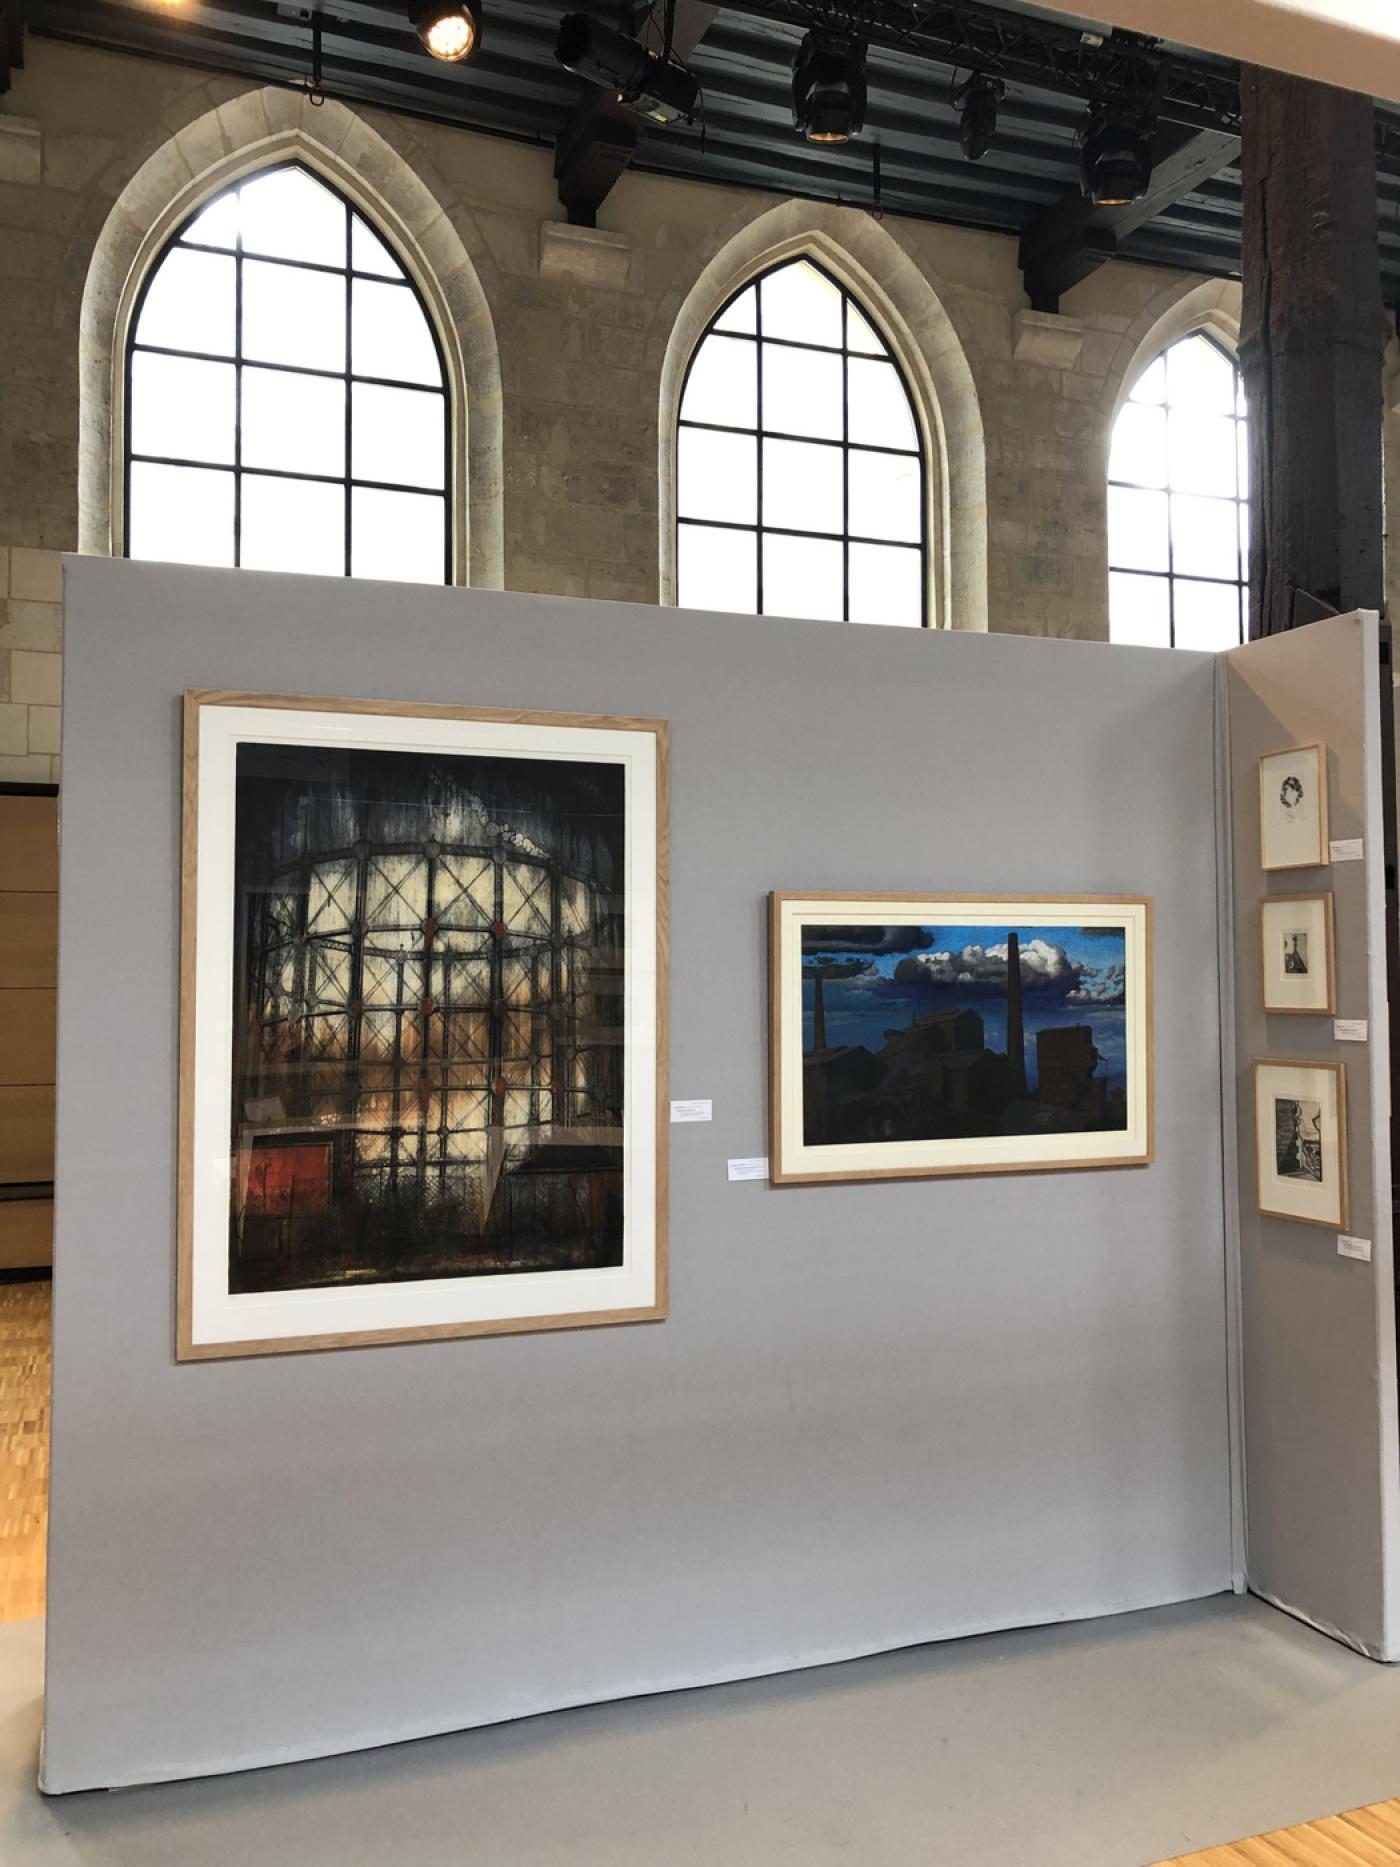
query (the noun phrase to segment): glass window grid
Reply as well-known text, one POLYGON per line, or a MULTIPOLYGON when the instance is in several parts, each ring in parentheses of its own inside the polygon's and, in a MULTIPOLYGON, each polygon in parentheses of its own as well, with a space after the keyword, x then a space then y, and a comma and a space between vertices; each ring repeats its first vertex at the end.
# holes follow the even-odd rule
MULTIPOLYGON (((842 619, 850 620, 850 546, 864 544, 917 553, 920 564, 920 626, 928 626, 928 523, 923 446, 901 449, 849 440, 850 361, 885 361, 892 366, 910 407, 911 422, 917 436, 921 428, 902 372, 886 345, 878 353, 849 346, 851 295, 821 266, 811 259, 783 262, 740 287, 721 306, 692 353, 680 399, 681 409, 696 359, 711 335, 753 344, 756 381, 756 417, 754 429, 680 416, 677 427, 757 438, 756 520, 691 518, 681 513, 677 502, 677 553, 680 524, 719 530, 748 532, 756 538, 756 614, 765 614, 763 540, 768 535, 841 543, 843 575, 842 619), (764 446, 769 439, 840 449, 842 454, 842 527, 839 532, 812 531, 764 524, 764 446), (763 399, 763 346, 838 356, 842 359, 842 437, 838 439, 765 428, 763 399), (850 494, 850 454, 877 454, 918 460, 920 533, 918 543, 852 533, 849 528, 850 494), (808 264, 841 294, 842 343, 838 346, 766 335, 763 329, 763 287, 766 279, 792 263, 808 264), (730 308, 752 286, 755 291, 755 329, 752 333, 718 326, 730 308)), ((858 313, 884 346, 877 325, 862 305, 855 306, 858 313)))
MULTIPOLYGON (((1239 428, 1249 418, 1241 406, 1241 376, 1237 360, 1205 332, 1193 332, 1164 349, 1141 371, 1125 405, 1133 403, 1136 390, 1156 362, 1162 362, 1176 345, 1198 341, 1206 342, 1225 359, 1233 371, 1236 391, 1230 416, 1220 416, 1232 422, 1235 493, 1231 495, 1175 493, 1171 485, 1169 437, 1166 442, 1167 474, 1164 486, 1154 486, 1109 475, 1108 487, 1163 493, 1167 500, 1167 569, 1151 569, 1114 562, 1112 531, 1109 536, 1109 569, 1111 573, 1164 579, 1167 587, 1169 646, 1177 646, 1177 587, 1181 582, 1210 584, 1236 590, 1239 643, 1245 640, 1248 614, 1248 564, 1241 542, 1241 516, 1249 509, 1249 496, 1239 492, 1239 428), (1177 571, 1173 565, 1172 502, 1177 497, 1211 498, 1234 509, 1237 576, 1231 579, 1177 571)), ((1169 434, 1172 411, 1169 371, 1164 373, 1166 387, 1162 401, 1139 404, 1164 409, 1169 434)), ((1179 403, 1174 406, 1182 412, 1196 412, 1179 403)))
POLYGON ((444 545, 443 583, 452 581, 451 470, 451 410, 446 401, 446 372, 438 333, 419 292, 387 239, 321 176, 293 161, 260 168, 199 204, 165 246, 143 282, 129 323, 124 372, 124 548, 129 556, 131 532, 131 470, 133 462, 231 473, 233 484, 233 566, 241 565, 242 492, 244 477, 301 481, 342 488, 344 499, 344 575, 351 575, 354 489, 408 493, 442 502, 444 545), (233 461, 136 453, 131 445, 133 357, 141 353, 233 366, 236 387, 233 461), (188 238, 191 227, 215 203, 237 193, 241 187, 285 169, 301 170, 336 199, 346 215, 344 266, 244 251, 241 223, 232 248, 188 238), (242 405, 245 368, 337 381, 344 384, 344 473, 337 475, 244 465, 242 458, 242 405), (345 367, 341 369, 271 362, 243 355, 243 282, 245 257, 259 264, 344 277, 345 298, 345 367), (442 490, 402 482, 365 479, 353 474, 353 387, 355 383, 409 390, 443 399, 442 490), (235 267, 235 345, 233 355, 137 342, 136 335, 148 293, 167 256, 178 248, 233 258, 235 267), (358 373, 353 369, 354 283, 357 279, 411 293, 432 337, 440 374, 438 385, 358 373), (402 269, 402 282, 354 265, 353 227, 359 219, 402 269))

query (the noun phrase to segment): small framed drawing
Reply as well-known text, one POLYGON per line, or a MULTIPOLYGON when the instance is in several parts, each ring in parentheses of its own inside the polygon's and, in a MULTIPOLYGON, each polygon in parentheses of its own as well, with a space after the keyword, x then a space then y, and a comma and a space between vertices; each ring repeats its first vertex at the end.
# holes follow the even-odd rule
POLYGON ((659 1319, 666 1314, 666 1271, 666 726, 664 721, 195 691, 185 696, 177 1358, 187 1360, 659 1319))
POLYGON ((1257 1184, 1257 1202, 1260 1213, 1289 1218, 1344 1231, 1348 1220, 1344 1067, 1339 1063, 1272 1061, 1254 1062, 1257 1184))
POLYGON ((1151 905, 1146 898, 776 894, 771 897, 771 1178, 776 1182, 811 1182, 1142 1165, 1152 1151, 1151 905))
POLYGON ((1327 893, 1269 897, 1259 901, 1263 1010, 1273 1013, 1331 1013, 1335 1012, 1333 896, 1327 893))
POLYGON ((1261 867, 1266 871, 1321 866, 1328 862, 1327 748, 1320 742, 1292 748, 1262 757, 1259 762, 1261 867))

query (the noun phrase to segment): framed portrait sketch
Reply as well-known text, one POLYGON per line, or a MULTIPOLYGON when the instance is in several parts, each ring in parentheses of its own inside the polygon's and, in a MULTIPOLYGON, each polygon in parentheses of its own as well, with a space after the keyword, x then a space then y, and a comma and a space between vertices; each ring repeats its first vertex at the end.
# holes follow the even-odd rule
POLYGON ((1327 748, 1320 742, 1265 755, 1259 762, 1261 867, 1267 871, 1325 865, 1328 860, 1327 748))
POLYGON ((1344 1067, 1339 1063, 1315 1063, 1268 1060, 1254 1063, 1257 1184, 1258 1211, 1344 1231, 1348 1223, 1348 1206, 1344 1067))
POLYGON ((778 1183, 1142 1165, 1152 1156, 1151 902, 1147 898, 774 894, 770 897, 771 1178, 778 1183))
POLYGON ((667 733, 661 721, 192 691, 185 698, 177 1352, 181 1360, 660 1319, 666 1303, 666 897, 667 733))
POLYGON ((1259 902, 1263 1007, 1267 1013, 1333 1013, 1335 1009, 1333 897, 1330 892, 1304 895, 1267 897, 1259 902))

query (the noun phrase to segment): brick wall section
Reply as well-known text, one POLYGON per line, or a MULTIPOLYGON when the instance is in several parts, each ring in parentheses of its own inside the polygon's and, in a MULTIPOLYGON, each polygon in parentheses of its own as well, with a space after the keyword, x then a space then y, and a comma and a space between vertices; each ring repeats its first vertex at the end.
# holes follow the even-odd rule
POLYGON ((59 553, 22 546, 0 547, 0 782, 56 782, 59 775, 59 739, 62 661, 61 654, 61 574, 59 553))

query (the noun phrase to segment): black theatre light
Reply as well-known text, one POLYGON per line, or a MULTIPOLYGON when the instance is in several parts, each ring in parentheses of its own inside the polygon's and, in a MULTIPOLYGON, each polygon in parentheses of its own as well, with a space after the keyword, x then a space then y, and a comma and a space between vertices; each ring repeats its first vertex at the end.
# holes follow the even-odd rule
POLYGON ((1006 93, 1004 83, 1001 79, 976 71, 954 92, 953 101, 961 114, 959 139, 964 153, 969 160, 978 161, 987 151, 996 132, 999 103, 1006 93))
POLYGON ((588 15, 573 13, 561 18, 554 54, 561 66, 615 94, 618 100, 661 124, 693 117, 699 95, 699 83, 684 66, 648 50, 642 43, 610 28, 588 15))
POLYGON ((866 107, 865 44, 849 34, 813 28, 805 37, 793 63, 792 102, 794 127, 811 143, 842 144, 857 136, 863 127, 866 107))
POLYGON ((1149 141, 1143 133, 1109 110, 1099 109, 1091 113, 1084 130, 1081 157, 1082 192, 1096 205, 1117 206, 1132 204, 1146 194, 1151 182, 1152 165, 1149 141))
POLYGON ((444 62, 459 62, 470 56, 480 45, 482 20, 479 0, 410 0, 407 9, 410 20, 425 47, 432 56, 444 62))

